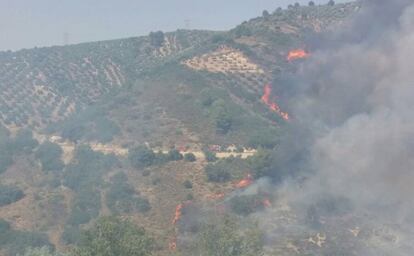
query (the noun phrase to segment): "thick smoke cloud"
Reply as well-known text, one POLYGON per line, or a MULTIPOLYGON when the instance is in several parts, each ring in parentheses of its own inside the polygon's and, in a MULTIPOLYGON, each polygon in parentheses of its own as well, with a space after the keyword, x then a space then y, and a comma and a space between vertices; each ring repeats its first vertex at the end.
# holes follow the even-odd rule
MULTIPOLYGON (((304 182, 291 181, 278 185, 276 194, 279 199, 274 209, 260 216, 264 223, 271 243, 289 240, 309 232, 325 232, 339 239, 344 236, 342 244, 337 244, 328 255, 337 255, 339 249, 349 250, 347 255, 412 255, 414 251, 414 198, 414 75, 412 62, 414 58, 414 4, 407 0, 366 1, 360 13, 341 31, 324 38, 326 45, 319 45, 309 60, 303 64, 288 88, 290 112, 294 119, 292 125, 297 132, 281 145, 281 151, 288 150, 289 154, 302 155, 300 166, 294 157, 279 163, 278 168, 301 168, 306 177, 304 182), (280 215, 280 208, 290 209, 296 217, 294 221, 281 222, 275 217, 280 215), (352 245, 345 242, 352 239, 346 237, 355 226, 363 227, 352 245), (302 145, 298 147, 298 141, 303 141, 302 145), (311 223, 316 218, 316 226, 311 223)), ((328 243, 338 243, 328 237, 324 246, 329 248, 328 243)), ((287 84, 278 84, 280 89, 287 84)))

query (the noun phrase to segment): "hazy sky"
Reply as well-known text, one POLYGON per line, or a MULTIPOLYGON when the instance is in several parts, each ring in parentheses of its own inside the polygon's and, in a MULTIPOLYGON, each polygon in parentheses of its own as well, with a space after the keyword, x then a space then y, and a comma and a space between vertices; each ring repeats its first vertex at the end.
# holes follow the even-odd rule
MULTIPOLYGON (((0 0, 0 50, 31 48, 35 46, 45 46, 61 44, 65 41, 65 32, 69 43, 74 43, 144 35, 154 30, 172 31, 178 28, 187 28, 185 20, 189 20, 189 29, 204 29, 223 30, 231 28, 243 21, 260 15, 263 9, 274 11, 278 6, 286 7, 289 3, 299 2, 305 5, 309 0, 0 0)), ((324 3, 329 0, 313 0, 317 3, 324 3)), ((344 2, 345 0, 338 0, 335 2, 344 2)))

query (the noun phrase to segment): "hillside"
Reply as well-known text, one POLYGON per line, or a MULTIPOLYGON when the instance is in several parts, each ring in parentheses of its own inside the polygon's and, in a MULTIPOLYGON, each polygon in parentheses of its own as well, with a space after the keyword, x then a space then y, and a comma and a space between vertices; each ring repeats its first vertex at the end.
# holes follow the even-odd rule
MULTIPOLYGON (((22 237, 17 245, 9 242, 2 246, 4 255, 10 255, 30 246, 50 245, 64 251, 78 242, 80 232, 93 224, 94 220, 101 216, 116 215, 131 219, 157 237, 156 255, 170 255, 176 251, 168 247, 177 242, 177 237, 183 228, 173 222, 178 206, 190 200, 195 205, 204 205, 227 208, 227 200, 223 198, 259 178, 270 175, 268 170, 281 139, 289 128, 289 106, 278 93, 274 81, 287 74, 293 74, 313 49, 305 43, 309 37, 337 29, 360 9, 358 2, 332 5, 292 7, 286 10, 279 9, 245 22, 233 29, 225 32, 185 30, 167 33, 154 32, 147 36, 74 45, 23 50, 15 52, 0 52, 0 150, 2 154, 0 173, 0 218, 8 222, 12 230, 22 237), (14 198, 1 205, 2 191, 14 198), (190 152, 197 159, 191 159, 190 152)), ((323 240, 319 234, 315 239, 323 240)))

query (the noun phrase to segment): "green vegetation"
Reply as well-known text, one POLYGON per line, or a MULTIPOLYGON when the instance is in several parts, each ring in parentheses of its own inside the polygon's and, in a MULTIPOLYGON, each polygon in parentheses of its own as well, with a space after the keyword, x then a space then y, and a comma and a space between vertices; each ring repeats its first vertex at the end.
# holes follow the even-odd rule
POLYGON ((230 199, 230 206, 233 212, 239 215, 246 216, 259 210, 264 208, 263 201, 263 197, 260 195, 239 195, 241 196, 236 196, 230 199))
POLYGON ((228 216, 215 218, 208 221, 201 229, 197 243, 198 249, 203 255, 210 256, 215 256, 219 255, 224 256, 259 256, 263 255, 263 235, 256 226, 252 226, 243 231, 237 220, 228 216))
POLYGON ((158 31, 156 32, 152 32, 149 34, 150 42, 152 46, 158 48, 162 46, 164 42, 165 38, 164 33, 162 31, 158 31))
POLYGON ((120 129, 116 123, 111 120, 106 116, 104 111, 102 107, 98 106, 92 106, 87 109, 76 114, 67 119, 63 122, 56 124, 48 126, 48 132, 52 133, 59 132, 63 138, 68 139, 75 142, 80 140, 97 141, 102 143, 106 143, 112 141, 113 137, 120 133, 120 129))
POLYGON ((18 201, 24 197, 24 194, 22 190, 15 186, 5 185, 0 184, 0 207, 3 206, 13 203, 17 201, 18 201))
POLYGON ((205 172, 207 176, 209 182, 216 182, 220 183, 225 182, 236 179, 239 179, 243 177, 245 173, 247 173, 250 171, 248 163, 244 160, 239 158, 232 157, 224 159, 221 159, 214 163, 209 163, 205 168, 205 172))
POLYGON ((103 175, 120 163, 114 155, 106 155, 98 152, 94 152, 89 146, 80 146, 76 149, 74 159, 66 167, 63 173, 63 184, 72 189, 75 193, 73 200, 73 205, 68 218, 66 224, 62 239, 68 244, 77 243, 78 241, 80 230, 79 225, 88 223, 99 215, 101 207, 101 196, 100 191, 104 183, 102 179, 103 175))
POLYGON ((171 149, 166 155, 162 152, 158 152, 156 153, 151 149, 143 145, 134 148, 130 150, 128 158, 131 165, 135 168, 142 168, 149 167, 153 165, 161 165, 171 161, 180 161, 184 159, 184 156, 176 149, 171 149))
POLYGON ((84 233, 77 249, 75 251, 74 256, 143 256, 150 255, 154 248, 154 240, 150 238, 143 228, 136 227, 136 226, 128 221, 122 220, 112 217, 100 218, 93 227, 84 233))
POLYGON ((257 179, 265 176, 269 176, 273 170, 272 167, 273 159, 272 155, 272 151, 264 149, 259 149, 256 154, 251 157, 248 158, 248 164, 250 168, 252 171, 252 175, 257 179))
MULTIPOLYGON (((28 248, 22 256, 68 256, 65 254, 57 252, 53 252, 49 247, 45 246, 41 247, 35 248, 28 248)), ((19 256, 18 254, 17 256, 19 256)))
POLYGON ((192 189, 193 187, 193 185, 191 181, 187 180, 185 182, 184 180, 183 186, 187 189, 192 189))
POLYGON ((197 160, 195 155, 192 153, 186 153, 184 156, 184 160, 188 162, 195 162, 197 160))
POLYGON ((142 213, 150 211, 150 205, 148 200, 141 197, 137 191, 129 184, 127 176, 123 173, 118 173, 111 178, 112 183, 109 190, 106 195, 107 204, 112 213, 117 214, 131 213, 137 211, 142 213))
MULTIPOLYGON (((277 152, 282 138, 287 134, 290 127, 278 114, 269 110, 261 100, 263 85, 279 80, 286 72, 293 73, 296 67, 294 62, 287 62, 285 54, 290 50, 305 45, 304 39, 316 28, 322 32, 357 9, 354 4, 334 6, 334 1, 318 7, 311 1, 308 7, 295 4, 287 10, 279 9, 272 14, 265 10, 260 17, 247 21, 228 32, 219 32, 180 30, 172 33, 152 32, 148 36, 75 45, 0 53, 0 122, 8 126, 20 128, 15 136, 11 136, 8 130, 0 124, 0 180, 5 184, 16 175, 22 174, 16 184, 29 191, 36 185, 35 203, 28 200, 38 223, 30 223, 37 231, 41 230, 53 235, 56 227, 65 227, 61 241, 76 248, 75 256, 150 255, 154 249, 164 250, 166 240, 171 239, 173 230, 177 237, 185 236, 182 225, 172 228, 169 221, 177 200, 193 200, 198 204, 190 210, 210 211, 200 195, 206 187, 219 191, 230 189, 231 184, 220 183, 240 181, 248 172, 255 179, 267 176, 279 181, 301 168, 289 165, 292 170, 286 170, 283 156, 277 152), (151 149, 176 144, 195 148, 201 145, 240 145, 257 149, 258 153, 247 159, 236 158, 218 159, 215 153, 203 148, 208 163, 205 169, 207 181, 219 184, 205 184, 191 168, 199 169, 203 161, 193 164, 197 159, 193 153, 182 154, 173 148, 168 152, 155 152, 151 149), (215 51, 222 46, 237 49, 265 72, 249 71, 249 66, 233 62, 233 57, 217 58, 225 66, 232 69, 241 68, 246 71, 213 72, 192 69, 185 65, 186 61, 215 51), (76 146, 73 159, 66 167, 62 160, 62 149, 56 144, 45 142, 39 146, 34 137, 34 131, 36 135, 58 135, 73 142, 76 146), (142 145, 131 149, 128 158, 96 152, 86 145, 93 142, 112 143, 126 148, 132 145, 142 145), (98 219, 108 211, 123 220, 128 215, 148 226, 161 219, 154 227, 157 236, 157 247, 144 230, 118 218, 98 219), (152 206, 139 188, 157 198, 152 206), (171 180, 161 179, 159 173, 176 174, 171 180), (131 167, 139 169, 139 173, 130 173, 131 167), (39 166, 39 162, 44 173, 39 173, 39 166)), ((195 225, 190 232, 194 243, 181 247, 178 240, 177 255, 242 256, 263 255, 261 232, 238 219, 264 208, 261 195, 239 195, 227 200, 217 200, 217 204, 239 216, 208 220, 204 225, 195 225), (194 247, 192 251, 186 251, 187 247, 194 247)), ((0 254, 34 256, 58 256, 50 245, 43 233, 12 230, 8 222, 0 221, 0 254)), ((321 216, 338 216, 350 210, 346 199, 325 198, 309 207, 308 218, 316 221, 321 216)), ((24 197, 23 190, 13 185, 0 185, 0 207, 7 205, 14 211, 14 203, 24 197)), ((274 91, 283 111, 290 111, 284 101, 291 87, 282 80, 274 91)), ((288 161, 302 162, 293 155, 288 161)))
POLYGON ((208 150, 204 150, 203 152, 208 163, 209 162, 213 162, 217 161, 218 158, 217 158, 215 153, 208 150))
POLYGON ((3 249, 7 256, 13 256, 17 254, 21 254, 25 252, 25 248, 32 247, 38 247, 47 246, 51 247, 46 234, 36 232, 32 232, 13 230, 8 222, 4 220, 0 219, 0 248, 3 249))
POLYGON ((89 188, 101 185, 102 183, 102 175, 109 170, 118 164, 117 158, 113 155, 105 155, 105 154, 93 151, 90 147, 86 146, 79 146, 75 152, 75 156, 72 162, 68 164, 63 174, 63 184, 76 191, 82 190, 84 188, 89 188))
POLYGON ((152 150, 145 146, 139 146, 129 151, 129 157, 128 155, 131 165, 135 168, 137 168, 148 167, 154 164, 156 160, 156 155, 152 150))
POLYGON ((179 161, 183 159, 183 155, 176 149, 172 149, 168 152, 168 156, 167 156, 169 161, 179 161))
POLYGON ((98 217, 101 206, 101 201, 100 194, 98 190, 93 188, 94 187, 88 188, 85 187, 76 194, 72 208, 71 212, 67 221, 67 225, 68 224, 72 226, 76 226, 87 223, 94 218, 98 217))
POLYGON ((4 173, 13 162, 13 153, 10 149, 8 141, 6 141, 2 140, 1 142, 0 140, 0 173, 4 173))
POLYGON ((17 152, 30 153, 34 148, 38 146, 38 141, 33 138, 33 134, 31 130, 23 129, 18 132, 13 141, 12 147, 15 152, 17 152))
POLYGON ((35 153, 35 157, 41 162, 42 168, 45 172, 52 171, 60 171, 64 168, 64 164, 62 160, 61 159, 63 151, 59 145, 50 142, 46 142, 42 144, 41 144, 35 153))

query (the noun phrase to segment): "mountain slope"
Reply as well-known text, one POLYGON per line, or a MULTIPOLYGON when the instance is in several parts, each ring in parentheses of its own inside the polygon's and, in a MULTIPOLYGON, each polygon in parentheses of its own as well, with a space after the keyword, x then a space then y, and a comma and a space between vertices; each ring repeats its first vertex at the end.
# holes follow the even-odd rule
POLYGON ((295 72, 302 59, 287 60, 290 51, 298 50, 308 54, 313 49, 305 43, 309 37, 341 26, 360 9, 358 3, 333 5, 293 7, 247 21, 230 31, 222 32, 181 30, 171 33, 153 32, 149 36, 66 46, 43 48, 0 53, 0 123, 12 132, 1 136, 0 149, 12 155, 8 168, 0 176, 0 184, 9 184, 21 189, 24 194, 23 198, 0 208, 0 219, 5 219, 17 230, 46 232, 51 243, 60 249, 65 249, 79 237, 80 230, 88 227, 97 217, 112 214, 128 217, 148 229, 159 238, 159 255, 169 255, 167 243, 174 239, 178 228, 172 224, 177 205, 188 200, 201 203, 215 204, 215 200, 234 190, 241 179, 248 182, 255 167, 250 161, 231 157, 244 148, 254 148, 250 152, 257 153, 259 159, 264 161, 269 157, 262 151, 277 147, 281 134, 289 127, 288 110, 272 83, 280 77, 295 72), (52 142, 59 146, 62 152, 52 152, 63 160, 45 171, 46 160, 41 157, 38 144, 8 151, 10 145, 17 148, 20 141, 32 140, 21 131, 32 131, 35 139, 43 145, 52 142), (170 152, 168 155, 147 153, 154 158, 149 166, 135 166, 129 157, 142 145, 159 152, 170 152), (215 171, 232 170, 222 182, 214 183, 206 173, 206 165, 215 171), (171 159, 171 147, 197 156, 196 162, 171 159), (224 159, 210 165, 199 153, 207 150, 219 152, 224 159), (117 207, 126 207, 124 212, 117 212, 117 207))

